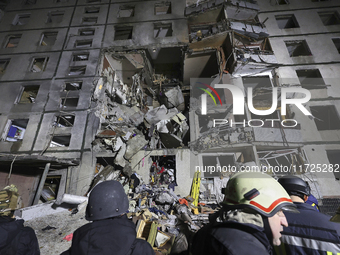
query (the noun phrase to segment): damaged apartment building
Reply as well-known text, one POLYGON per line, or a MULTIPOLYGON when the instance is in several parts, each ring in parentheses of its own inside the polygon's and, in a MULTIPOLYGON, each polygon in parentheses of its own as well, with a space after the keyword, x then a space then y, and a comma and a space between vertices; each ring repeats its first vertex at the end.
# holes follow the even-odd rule
MULTIPOLYGON (((327 208, 327 203, 339 205, 340 174, 336 172, 309 171, 308 165, 340 165, 340 134, 338 70, 340 65, 340 6, 335 1, 297 0, 222 0, 186 2, 182 0, 153 1, 75 0, 11 0, 1 5, 3 10, 0 14, 0 123, 1 139, 0 144, 1 186, 13 183, 19 186, 25 206, 60 198, 64 193, 86 195, 96 178, 108 179, 114 170, 120 170, 128 178, 135 172, 147 183, 154 183, 174 188, 176 194, 189 195, 195 170, 205 166, 232 166, 236 169, 247 166, 287 166, 310 183, 313 193, 327 208), (231 84, 243 91, 245 103, 250 96, 256 110, 266 110, 272 107, 273 90, 278 92, 278 107, 268 116, 258 116, 244 103, 244 115, 233 115, 234 100, 230 91, 217 86, 221 84, 231 84), (295 105, 287 105, 285 116, 281 115, 281 88, 307 88, 313 97, 304 105, 313 114, 307 118, 295 105), (214 125, 216 119, 232 121, 238 123, 252 121, 252 126, 214 125), (203 113, 202 99, 207 93, 207 112, 203 113), (156 168, 167 173, 159 180, 155 174, 156 168), (293 119, 299 123, 294 127, 281 125, 293 119), (252 94, 248 95, 248 88, 252 88, 252 94), (265 119, 278 119, 275 123, 265 119)), ((201 201, 222 200, 220 188, 225 185, 230 173, 204 172, 201 176, 201 201)), ((289 93, 288 98, 300 98, 300 93, 289 93)), ((282 175, 273 171, 275 177, 282 175)))

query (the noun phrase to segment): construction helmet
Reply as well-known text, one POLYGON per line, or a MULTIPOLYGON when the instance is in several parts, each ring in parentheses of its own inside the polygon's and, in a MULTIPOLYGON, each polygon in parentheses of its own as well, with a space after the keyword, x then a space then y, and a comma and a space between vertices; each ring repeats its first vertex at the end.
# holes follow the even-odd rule
POLYGON ((330 221, 340 223, 340 208, 339 206, 336 213, 330 220, 330 221))
POLYGON ((280 210, 287 210, 293 212, 298 212, 289 196, 282 186, 273 178, 267 174, 260 172, 239 172, 230 178, 225 189, 225 195, 223 203, 227 207, 231 206, 236 209, 241 209, 246 208, 254 210, 262 215, 266 217, 271 217, 276 214, 280 210))
POLYGON ((310 188, 309 183, 296 176, 288 175, 278 179, 278 181, 290 195, 297 195, 299 196, 304 195, 309 196, 310 194, 310 188))
POLYGON ((0 216, 10 216, 13 212, 15 210, 19 208, 21 208, 22 202, 21 197, 19 196, 17 187, 15 185, 11 184, 0 191, 0 216))
POLYGON ((118 216, 127 212, 129 206, 129 202, 122 185, 117 181, 112 180, 106 181, 100 183, 94 187, 90 194, 88 204, 86 209, 86 213, 85 218, 90 221, 104 219, 113 217, 118 216))

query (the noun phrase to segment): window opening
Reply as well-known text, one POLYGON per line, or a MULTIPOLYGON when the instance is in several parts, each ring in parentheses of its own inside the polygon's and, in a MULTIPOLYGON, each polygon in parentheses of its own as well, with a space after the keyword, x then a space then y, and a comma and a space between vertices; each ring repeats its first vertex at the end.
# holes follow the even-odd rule
POLYGON ((99 13, 100 7, 86 7, 85 9, 85 13, 88 14, 99 13))
POLYGON ((172 35, 172 24, 170 23, 165 24, 161 23, 155 23, 154 26, 154 37, 157 38, 171 37, 172 35))
POLYGON ((10 59, 0 59, 0 74, 3 74, 5 71, 9 63, 10 59))
POLYGON ((31 14, 17 14, 12 24, 15 25, 23 25, 27 24, 30 18, 31 14))
POLYGON ((305 40, 301 40, 297 41, 285 41, 286 46, 288 50, 290 57, 303 56, 308 56, 312 55, 312 54, 305 40))
POLYGON ((35 102, 39 89, 40 86, 38 85, 31 85, 29 86, 25 86, 23 89, 23 91, 18 103, 35 103, 35 102))
POLYGON ((49 147, 68 147, 70 143, 71 135, 61 135, 63 136, 57 135, 59 136, 53 136, 49 147))
POLYGON ((161 3, 156 3, 154 8, 155 14, 155 15, 170 14, 171 12, 171 2, 165 2, 161 3))
POLYGON ((7 42, 5 46, 5 48, 16 48, 18 45, 21 38, 21 35, 10 35, 8 38, 7 42))
POLYGON ((83 54, 79 54, 73 55, 73 61, 85 61, 89 59, 89 53, 81 53, 83 54))
POLYGON ((155 185, 164 185, 168 186, 172 184, 175 185, 176 183, 176 157, 174 156, 151 156, 152 162, 153 162, 150 169, 150 184, 155 185))
POLYGON ((82 87, 82 82, 67 82, 65 83, 65 87, 64 91, 75 90, 80 90, 82 87))
POLYGON ((55 116, 55 118, 53 126, 60 127, 73 127, 75 119, 75 116, 73 115, 62 115, 60 116, 55 116))
POLYGON ((64 109, 69 108, 73 108, 77 107, 79 99, 80 98, 61 98, 61 103, 60 107, 64 109))
POLYGON ((118 18, 133 17, 134 15, 134 11, 135 7, 134 6, 130 6, 124 5, 122 6, 120 6, 119 9, 118 14, 118 18))
POLYGON ((48 12, 48 14, 47 23, 58 23, 62 22, 64 14, 64 12, 58 11, 52 11, 48 12))
POLYGON ((336 12, 318 12, 319 16, 325 26, 333 25, 337 25, 340 24, 340 18, 338 13, 336 12))
POLYGON ((42 190, 40 200, 41 198, 42 202, 45 202, 57 199, 58 192, 60 184, 61 178, 61 176, 59 175, 54 175, 56 176, 49 175, 51 176, 47 176, 42 190))
POLYGON ((327 106, 311 106, 310 109, 313 116, 315 117, 314 120, 318 130, 320 131, 325 130, 336 130, 340 129, 340 121, 339 116, 336 109, 334 105, 329 105, 327 106))
POLYGON ((280 29, 297 28, 299 27, 299 25, 296 19, 294 14, 289 14, 291 15, 279 15, 275 16, 278 26, 280 29))
POLYGON ((132 39, 132 33, 133 27, 129 26, 124 26, 122 27, 115 27, 115 35, 114 40, 125 40, 132 39))
POLYGON ((28 119, 15 119, 9 121, 9 129, 7 134, 6 141, 9 141, 14 142, 20 140, 22 140, 24 136, 28 122, 28 119))
POLYGON ((320 73, 319 69, 303 69, 301 70, 296 70, 297 75, 302 86, 303 87, 309 88, 311 86, 325 85, 324 81, 320 73))
POLYGON ((45 32, 47 33, 43 33, 40 44, 40 46, 50 46, 54 45, 55 41, 56 41, 57 35, 59 33, 55 32, 45 32))
MULTIPOLYGON (((340 165, 340 150, 328 150, 326 151, 329 162, 329 163, 333 165, 333 169, 335 169, 339 167, 340 165)), ((340 180, 340 173, 336 171, 333 171, 334 175, 336 179, 336 180, 340 180)))
POLYGON ((95 30, 93 29, 80 29, 79 31, 79 35, 81 36, 94 35, 95 30))
POLYGON ((32 65, 30 69, 31 72, 43 72, 46 68, 46 66, 48 62, 49 58, 47 57, 43 58, 34 58, 33 63, 32 61, 32 65))
POLYGON ((74 67, 70 67, 70 71, 69 71, 68 75, 72 76, 79 75, 84 75, 86 71, 86 66, 72 66, 74 67))
POLYGON ((77 48, 92 47, 92 40, 79 40, 81 41, 76 41, 75 43, 75 47, 77 48))
POLYGON ((340 38, 332 38, 332 40, 339 54, 340 54, 340 38))
POLYGON ((98 17, 84 17, 82 20, 82 24, 96 24, 98 19, 98 17))

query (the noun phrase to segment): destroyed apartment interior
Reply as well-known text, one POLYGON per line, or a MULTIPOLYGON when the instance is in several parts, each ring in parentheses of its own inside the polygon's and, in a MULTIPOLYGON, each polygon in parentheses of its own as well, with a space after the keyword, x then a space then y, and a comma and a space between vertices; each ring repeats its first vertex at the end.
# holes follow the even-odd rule
MULTIPOLYGON (((179 254, 187 250, 193 234, 208 222, 209 215, 219 209, 224 197, 222 190, 233 173, 200 171, 208 166, 231 166, 238 171, 243 167, 279 166, 300 171, 286 173, 269 171, 275 179, 288 174, 297 175, 309 183, 313 195, 318 199, 321 212, 333 216, 340 205, 340 173, 309 171, 307 164, 340 164, 340 87, 339 82, 340 54, 340 4, 334 0, 211 0, 205 1, 181 0, 151 1, 114 0, 0 0, 0 190, 11 183, 18 187, 23 206, 14 213, 35 230, 42 254, 59 254, 70 247, 71 243, 67 237, 87 222, 84 217, 89 194, 97 184, 107 180, 116 180, 120 182, 129 198, 128 216, 136 225, 137 237, 147 240, 157 254, 179 254), (295 104, 287 104, 281 116, 282 88, 303 88, 310 91, 311 99, 304 105, 313 115, 305 116, 295 104), (237 103, 230 90, 217 85, 232 84, 244 93, 244 115, 233 114, 237 103), (273 91, 277 91, 278 100, 276 109, 266 117, 255 114, 248 107, 247 102, 251 101, 254 108, 261 110, 271 109, 274 99, 273 91), (202 97, 207 94, 207 113, 203 113, 202 97), (216 119, 225 121, 223 125, 216 125, 216 119), (239 124, 231 127, 226 120, 239 124)), ((287 100, 301 97, 300 93, 290 93, 287 100)))

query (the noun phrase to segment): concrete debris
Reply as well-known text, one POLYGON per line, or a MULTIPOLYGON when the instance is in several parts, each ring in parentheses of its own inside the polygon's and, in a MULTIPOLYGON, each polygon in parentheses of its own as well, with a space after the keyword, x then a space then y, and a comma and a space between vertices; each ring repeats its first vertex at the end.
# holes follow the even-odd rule
POLYGON ((142 135, 138 134, 137 135, 131 138, 127 143, 126 151, 124 155, 125 158, 127 159, 131 159, 131 157, 137 153, 140 150, 145 147, 148 143, 142 135))

